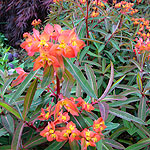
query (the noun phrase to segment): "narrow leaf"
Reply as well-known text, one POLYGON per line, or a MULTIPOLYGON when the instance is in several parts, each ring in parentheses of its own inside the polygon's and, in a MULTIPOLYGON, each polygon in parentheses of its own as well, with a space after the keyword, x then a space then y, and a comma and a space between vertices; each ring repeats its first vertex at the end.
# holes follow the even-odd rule
POLYGON ((10 84, 12 82, 13 78, 9 79, 4 83, 4 84, 2 88, 1 96, 2 94, 2 97, 5 93, 5 92, 10 84))
POLYGON ((109 89, 110 89, 113 82, 114 76, 114 67, 112 61, 111 64, 111 72, 110 79, 106 88, 104 92, 100 98, 98 99, 99 101, 102 100, 105 96, 106 98, 107 93, 108 95, 109 89))
POLYGON ((96 95, 97 95, 97 88, 96 77, 94 73, 94 72, 91 67, 86 64, 85 66, 86 74, 88 78, 89 83, 91 86, 96 95))
POLYGON ((14 115, 19 119, 21 119, 20 115, 19 115, 18 111, 8 104, 4 102, 0 101, 0 106, 2 107, 14 115))
POLYGON ((12 117, 11 118, 10 114, 6 114, 8 115, 1 115, 1 117, 2 123, 5 129, 11 134, 13 134, 14 130, 14 121, 12 117))
POLYGON ((117 85, 121 83, 120 82, 124 79, 126 75, 123 76, 114 83, 110 89, 108 93, 108 94, 113 90, 114 90, 117 85))
POLYGON ((139 73, 137 75, 137 81, 138 87, 141 92, 143 91, 143 87, 141 77, 139 73))
POLYGON ((10 104, 13 100, 15 102, 16 99, 20 97, 20 96, 26 88, 30 82, 33 78, 34 76, 38 71, 39 70, 35 71, 31 71, 29 74, 21 84, 14 94, 12 96, 10 100, 9 99, 10 104))
POLYGON ((129 121, 133 121, 138 123, 141 124, 146 124, 144 121, 139 118, 132 115, 128 113, 117 109, 111 108, 109 110, 110 113, 121 118, 129 121))
POLYGON ((112 139, 105 139, 104 142, 117 149, 123 149, 124 150, 126 148, 121 144, 112 139))
POLYGON ((54 69, 52 65, 50 66, 46 65, 46 67, 44 69, 43 78, 41 84, 42 89, 43 88, 49 85, 52 80, 52 79, 54 75, 54 69))
POLYGON ((119 101, 123 101, 127 100, 127 97, 120 95, 110 95, 106 96, 103 100, 108 101, 118 100, 119 101))
POLYGON ((52 144, 45 149, 43 150, 58 150, 63 147, 63 146, 67 141, 60 142, 54 141, 52 144))
POLYGON ((78 67, 71 62, 71 60, 64 58, 64 64, 67 70, 70 71, 70 72, 79 83, 81 87, 88 95, 92 97, 97 98, 97 97, 89 84, 83 74, 78 67))
POLYGON ((24 144, 24 148, 27 148, 28 149, 40 144, 41 144, 47 141, 47 139, 46 138, 39 135, 38 135, 36 136, 35 136, 28 141, 24 144))
POLYGON ((136 67, 141 71, 142 71, 140 64, 136 61, 132 59, 129 60, 129 61, 135 64, 136 67))
POLYGON ((108 117, 109 109, 109 105, 105 102, 98 102, 99 107, 101 115, 101 117, 102 117, 105 122, 108 117))
POLYGON ((27 114, 29 109, 30 109, 31 104, 35 94, 37 87, 37 79, 35 79, 30 86, 25 97, 24 104, 24 109, 22 115, 25 121, 25 119, 27 114))
POLYGON ((23 131, 24 125, 25 125, 23 121, 21 121, 17 126, 17 127, 13 136, 12 144, 11 145, 11 149, 14 150, 19 150, 20 148, 21 140, 21 136, 23 131))

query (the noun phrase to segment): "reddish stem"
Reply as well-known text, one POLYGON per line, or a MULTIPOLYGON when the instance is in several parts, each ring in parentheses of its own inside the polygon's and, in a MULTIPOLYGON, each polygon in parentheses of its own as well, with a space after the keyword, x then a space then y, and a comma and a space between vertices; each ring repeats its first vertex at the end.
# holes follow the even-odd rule
MULTIPOLYGON (((88 0, 86 0, 87 4, 87 6, 86 10, 87 8, 85 20, 86 22, 86 30, 87 36, 86 34, 87 38, 89 38, 89 34, 88 25, 88 10, 89 12, 88 8, 89 10, 88 5, 88 0)), ((87 46, 89 46, 89 41, 87 39, 87 46)))
POLYGON ((57 91, 56 102, 58 102, 58 100, 60 93, 60 81, 57 75, 56 76, 57 87, 57 91))

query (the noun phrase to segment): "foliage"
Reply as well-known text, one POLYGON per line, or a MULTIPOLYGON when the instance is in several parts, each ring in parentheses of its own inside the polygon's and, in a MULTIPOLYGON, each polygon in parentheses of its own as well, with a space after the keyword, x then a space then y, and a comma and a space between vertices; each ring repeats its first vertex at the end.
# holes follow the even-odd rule
POLYGON ((105 0, 103 1, 69 0, 65 1, 54 0, 55 3, 50 5, 51 11, 46 20, 47 24, 41 29, 41 24, 40 20, 33 20, 33 33, 24 33, 25 40, 21 43, 21 47, 26 50, 28 57, 34 61, 33 68, 29 71, 25 71, 20 67, 15 68, 18 75, 13 74, 9 76, 6 70, 1 70, 0 74, 2 79, 0 107, 1 105, 0 134, 0 149, 12 149, 16 150, 21 149, 76 149, 89 150, 95 147, 99 150, 125 149, 129 150, 133 149, 138 150, 142 149, 148 150, 150 143, 150 132, 149 123, 150 125, 149 86, 150 81, 149 74, 150 68, 149 64, 150 48, 150 32, 149 17, 148 13, 144 11, 145 1, 136 0, 131 3, 126 1, 118 2, 114 1, 110 3, 105 0))

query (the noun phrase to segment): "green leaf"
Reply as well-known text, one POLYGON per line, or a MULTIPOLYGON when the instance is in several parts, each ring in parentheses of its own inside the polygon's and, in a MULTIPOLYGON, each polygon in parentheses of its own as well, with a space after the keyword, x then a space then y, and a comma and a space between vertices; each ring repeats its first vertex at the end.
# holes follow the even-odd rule
POLYGON ((149 146, 150 144, 150 142, 146 143, 137 143, 130 146, 125 149, 126 150, 140 150, 144 148, 145 147, 149 146))
POLYGON ((114 90, 117 85, 121 83, 120 82, 124 79, 126 75, 123 76, 114 83, 110 89, 108 93, 108 94, 113 90, 114 90))
POLYGON ((86 47, 81 51, 79 61, 81 62, 86 53, 89 51, 89 46, 86 47))
MULTIPOLYGON (((91 32, 89 32, 89 35, 92 40, 95 40, 91 32)), ((93 41, 94 44, 97 49, 99 48, 99 45, 95 42, 93 41)))
POLYGON ((39 80, 35 79, 31 84, 29 88, 25 97, 24 104, 24 109, 22 115, 25 121, 26 116, 28 112, 28 110, 29 110, 33 100, 37 87, 37 81, 39 80))
POLYGON ((29 74, 21 84, 14 94, 12 96, 9 101, 11 104, 11 100, 12 101, 16 102, 14 101, 20 97, 20 96, 24 91, 30 82, 38 71, 39 70, 35 71, 31 71, 29 74))
POLYGON ((1 115, 1 120, 4 127, 10 134, 13 134, 14 132, 14 121, 10 114, 5 114, 7 115, 1 115))
POLYGON ((110 89, 113 82, 114 76, 114 67, 112 61, 111 63, 111 72, 109 81, 107 86, 104 92, 100 98, 97 100, 99 101, 106 97, 106 96, 108 93, 110 89))
POLYGON ((93 39, 87 38, 83 38, 80 40, 84 40, 93 42, 103 44, 103 42, 93 39))
POLYGON ((149 128, 147 128, 143 125, 139 125, 139 124, 134 122, 135 125, 143 132, 148 136, 150 137, 150 131, 147 129, 149 128))
POLYGON ((49 85, 52 80, 52 79, 54 75, 54 69, 52 65, 50 66, 47 65, 44 69, 43 78, 41 83, 41 87, 44 88, 49 85))
POLYGON ((118 142, 114 141, 116 140, 110 139, 106 139, 105 138, 104 143, 110 144, 109 145, 117 149, 123 149, 124 150, 125 148, 123 145, 118 142))
POLYGON ((102 100, 107 101, 113 101, 114 100, 123 101, 127 100, 127 97, 120 95, 109 95, 107 96, 102 100))
POLYGON ((85 68, 86 74, 88 78, 89 83, 91 86, 96 95, 97 95, 97 88, 96 77, 94 73, 94 72, 91 67, 86 64, 85 63, 85 68))
POLYGON ((103 145, 102 140, 101 140, 97 142, 96 145, 97 150, 102 150, 102 143, 103 145))
POLYGON ((5 93, 5 92, 9 86, 13 79, 13 78, 9 79, 4 83, 4 84, 2 88, 1 94, 2 98, 3 96, 5 93))
POLYGON ((77 141, 77 140, 72 141, 74 142, 69 142, 69 143, 71 150, 81 150, 79 149, 79 145, 77 141))
POLYGON ((120 47, 119 47, 117 42, 116 41, 111 39, 110 41, 114 47, 115 48, 118 50, 120 50, 120 47))
POLYGON ((110 113, 116 116, 126 120, 131 121, 137 122, 137 123, 146 125, 146 123, 142 120, 139 118, 132 115, 128 113, 117 109, 111 108, 109 110, 110 113))
POLYGON ((122 127, 118 129, 114 132, 112 134, 110 137, 111 139, 115 139, 116 138, 121 134, 127 130, 129 129, 126 127, 122 127))
POLYGON ((144 121, 145 121, 146 115, 146 97, 144 97, 142 96, 140 100, 140 102, 138 110, 138 117, 142 119, 144 121))
POLYGON ((6 134, 7 132, 7 130, 5 128, 1 128, 0 131, 0 137, 6 134))
POLYGON ((71 74, 66 68, 65 71, 65 72, 63 76, 64 79, 62 85, 62 89, 61 89, 63 96, 70 97, 70 93, 72 88, 75 81, 75 80, 71 74))
POLYGON ((109 122, 105 124, 107 128, 104 130, 112 130, 118 128, 120 124, 118 123, 109 122))
POLYGON ((105 47, 105 45, 103 43, 98 49, 99 54, 105 47))
POLYGON ((138 87, 141 92, 143 91, 143 87, 141 77, 139 73, 137 75, 137 81, 138 87))
POLYGON ((96 100, 97 96, 96 95, 87 81, 83 74, 78 67, 71 62, 71 60, 64 58, 64 64, 67 70, 70 71, 70 72, 79 83, 82 89, 90 96, 95 98, 96 100))
POLYGON ((129 60, 129 61, 135 64, 136 67, 141 71, 142 71, 140 64, 136 61, 132 59, 129 60))
POLYGON ((14 150, 19 150, 20 148, 21 141, 21 137, 25 123, 22 121, 17 125, 17 127, 13 136, 13 139, 11 145, 11 149, 14 150))
POLYGON ((114 101, 114 102, 109 104, 109 106, 113 107, 117 107, 120 106, 134 102, 140 101, 141 100, 137 97, 131 97, 133 98, 129 98, 125 101, 114 101))
POLYGON ((63 146, 67 141, 60 142, 54 141, 52 144, 45 149, 43 150, 58 150, 63 147, 63 146))
POLYGON ((7 145, 3 146, 0 146, 0 150, 12 150, 11 147, 11 145, 7 145))
POLYGON ((0 106, 2 107, 14 115, 19 119, 21 119, 20 115, 19 115, 18 111, 8 104, 4 102, 0 101, 0 106))
POLYGON ((101 118, 102 117, 105 122, 108 117, 109 109, 109 105, 105 102, 98 102, 99 108, 101 114, 101 118))
POLYGON ((39 135, 35 136, 29 140, 24 144, 24 148, 27 148, 28 149, 33 147, 37 145, 39 145, 46 142, 48 140, 46 138, 39 135))

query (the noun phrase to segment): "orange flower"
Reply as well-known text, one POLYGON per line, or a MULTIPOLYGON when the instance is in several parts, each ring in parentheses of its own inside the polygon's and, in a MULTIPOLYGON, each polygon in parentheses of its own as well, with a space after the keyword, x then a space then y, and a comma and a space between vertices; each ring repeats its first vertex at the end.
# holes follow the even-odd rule
POLYGON ((81 49, 85 46, 85 43, 81 40, 79 40, 75 32, 73 31, 76 29, 71 29, 73 30, 68 30, 62 31, 62 32, 58 38, 58 42, 60 43, 58 49, 62 50, 63 57, 64 56, 70 58, 72 58, 76 56, 77 56, 77 54, 80 50, 81 49))
POLYGON ((55 124, 53 122, 49 123, 48 121, 48 124, 44 130, 40 132, 40 135, 47 138, 48 141, 53 141, 54 140, 59 141, 58 136, 60 132, 59 131, 55 131, 55 124))
POLYGON ((36 26, 40 24, 41 24, 41 20, 40 19, 36 20, 36 19, 32 21, 31 25, 36 26))
POLYGON ((99 12, 93 11, 91 15, 91 17, 97 17, 99 14, 99 12))
POLYGON ((55 112, 55 116, 53 117, 57 118, 59 112, 62 107, 64 106, 66 110, 72 114, 72 115, 79 116, 78 112, 79 112, 76 106, 72 101, 67 98, 65 99, 64 99, 60 101, 56 104, 55 110, 54 114, 55 112))
POLYGON ((71 142, 75 140, 80 140, 80 131, 78 130, 77 129, 75 124, 71 121, 67 124, 66 129, 62 130, 62 132, 60 132, 59 137, 59 141, 64 141, 69 139, 70 143, 71 142))
POLYGON ((64 123, 70 120, 70 115, 69 117, 68 112, 63 112, 65 113, 59 112, 58 117, 55 121, 55 125, 56 124, 64 123))
POLYGON ((101 141, 101 138, 99 134, 97 133, 93 133, 95 132, 88 130, 86 127, 81 133, 82 138, 81 139, 81 148, 84 150, 86 150, 88 146, 92 146, 95 147, 96 145, 96 141, 97 143, 100 139, 101 141))
POLYGON ((92 105, 93 104, 89 104, 84 101, 82 104, 82 110, 84 110, 88 112, 90 112, 95 109, 92 105))
POLYGON ((94 121, 93 126, 93 130, 98 133, 102 133, 100 132, 106 128, 106 127, 102 118, 101 116, 99 119, 94 121))
POLYGON ((86 4, 86 0, 79 0, 81 4, 85 5, 86 4))
POLYGON ((52 111, 51 106, 52 105, 48 105, 50 106, 45 109, 41 108, 41 113, 38 117, 39 120, 48 120, 49 119, 52 114, 53 116, 54 111, 52 111))
POLYGON ((14 80, 13 81, 11 85, 12 87, 16 86, 21 83, 23 82, 26 77, 28 73, 27 73, 20 67, 16 68, 15 67, 16 72, 20 75, 14 80))

